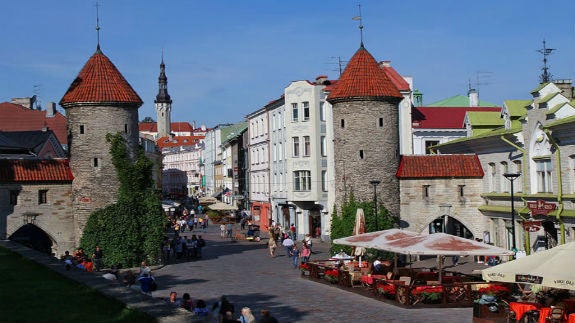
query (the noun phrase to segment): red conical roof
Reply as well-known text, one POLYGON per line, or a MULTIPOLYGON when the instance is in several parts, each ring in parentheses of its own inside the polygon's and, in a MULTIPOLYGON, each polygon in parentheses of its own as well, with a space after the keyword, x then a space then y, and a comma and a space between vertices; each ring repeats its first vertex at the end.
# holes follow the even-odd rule
POLYGON ((71 105, 79 103, 100 103, 127 104, 141 106, 143 103, 141 99, 110 60, 98 49, 95 54, 91 56, 69 88, 59 103, 64 108, 71 105))
POLYGON ((338 81, 333 88, 328 97, 328 101, 333 102, 348 100, 371 98, 372 99, 395 98, 399 99, 403 98, 398 89, 383 71, 370 53, 362 45, 351 59, 338 81))

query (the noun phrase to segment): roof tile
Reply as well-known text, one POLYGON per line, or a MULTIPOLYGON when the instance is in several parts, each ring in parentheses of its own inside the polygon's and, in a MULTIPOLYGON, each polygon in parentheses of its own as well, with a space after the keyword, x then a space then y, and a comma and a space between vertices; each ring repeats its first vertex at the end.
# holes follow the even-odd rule
POLYGON ((477 155, 465 154, 457 155, 416 155, 402 156, 398 170, 396 174, 397 178, 443 178, 466 177, 474 177, 481 178, 485 175, 477 155))
POLYGON ((72 181, 74 177, 73 176, 70 168, 68 159, 0 159, 0 182, 6 183, 25 182, 50 182, 54 181, 58 182, 67 181, 72 181))
POLYGON ((143 104, 141 99, 110 60, 98 49, 95 54, 91 56, 69 88, 61 100, 60 105, 64 107, 77 103, 114 103, 133 104, 139 106, 143 104))
POLYGON ((65 145, 67 144, 66 121, 66 117, 57 111, 52 117, 47 117, 47 112, 44 110, 40 110, 30 109, 20 105, 6 102, 0 103, 0 131, 12 132, 13 131, 30 131, 41 130, 46 127, 54 132, 60 143, 65 145))
POLYGON ((341 76, 329 95, 327 100, 336 101, 345 99, 364 98, 387 98, 391 97, 401 99, 402 97, 398 89, 378 64, 371 54, 364 48, 363 44, 354 55, 349 62, 341 76))

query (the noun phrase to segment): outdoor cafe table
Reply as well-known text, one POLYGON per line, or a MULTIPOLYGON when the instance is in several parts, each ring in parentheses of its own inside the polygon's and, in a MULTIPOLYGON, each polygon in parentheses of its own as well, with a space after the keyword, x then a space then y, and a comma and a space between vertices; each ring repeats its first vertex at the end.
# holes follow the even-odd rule
POLYGON ((541 307, 539 304, 523 302, 510 302, 509 305, 510 310, 514 312, 515 314, 516 321, 517 321, 521 320, 524 314, 525 313, 532 310, 537 310, 541 307))

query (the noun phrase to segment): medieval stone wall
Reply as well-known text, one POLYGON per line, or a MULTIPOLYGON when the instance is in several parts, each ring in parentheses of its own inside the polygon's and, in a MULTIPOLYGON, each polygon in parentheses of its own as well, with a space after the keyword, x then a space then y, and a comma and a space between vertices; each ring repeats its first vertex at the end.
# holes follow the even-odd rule
POLYGON ((73 194, 72 198, 73 203, 76 237, 78 243, 86 224, 91 213, 117 201, 119 183, 110 153, 110 146, 106 139, 107 134, 122 133, 127 142, 128 152, 133 161, 137 157, 138 141, 138 114, 137 107, 107 106, 77 106, 66 109, 68 124, 68 132, 71 136, 70 147, 70 164, 74 177, 72 188, 73 194))
POLYGON ((335 183, 336 204, 338 208, 352 191, 357 200, 373 201, 374 189, 371 180, 380 180, 381 182, 377 188, 378 201, 384 205, 392 215, 397 216, 399 212, 399 181, 395 175, 399 164, 399 141, 398 108, 397 104, 379 101, 353 101, 333 104, 335 183))

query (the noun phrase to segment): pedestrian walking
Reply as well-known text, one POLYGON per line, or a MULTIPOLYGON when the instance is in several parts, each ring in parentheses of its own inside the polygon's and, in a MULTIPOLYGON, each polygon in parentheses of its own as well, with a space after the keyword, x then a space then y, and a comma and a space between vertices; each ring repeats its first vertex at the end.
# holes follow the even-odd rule
POLYGON ((258 320, 258 323, 279 323, 277 319, 271 315, 269 310, 265 309, 264 308, 261 312, 262 317, 258 320))
POLYGON ((292 260, 294 268, 298 268, 299 264, 300 252, 296 245, 294 244, 290 252, 290 256, 292 257, 292 260))
POLYGON ((226 227, 223 223, 220 226, 220 237, 223 239, 225 237, 226 227))
POLYGON ((275 251, 277 247, 276 241, 272 238, 274 237, 270 237, 268 242, 268 246, 270 255, 272 258, 275 257, 275 251))
POLYGON ((226 224, 227 234, 227 238, 228 236, 231 240, 233 231, 233 226, 231 222, 228 222, 227 226, 226 224))
POLYGON ((92 255, 92 261, 94 265, 96 272, 99 272, 103 266, 103 257, 104 257, 102 249, 98 246, 97 245, 94 252, 92 255))
POLYGON ((290 257, 290 252, 293 246, 294 246, 294 241, 290 238, 288 237, 283 240, 282 245, 283 246, 286 248, 286 256, 290 257))

